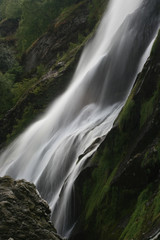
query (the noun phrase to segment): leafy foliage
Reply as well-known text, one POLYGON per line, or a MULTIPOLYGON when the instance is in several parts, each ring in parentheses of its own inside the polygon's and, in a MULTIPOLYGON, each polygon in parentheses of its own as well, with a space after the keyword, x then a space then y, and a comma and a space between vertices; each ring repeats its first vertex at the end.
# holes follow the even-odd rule
POLYGON ((31 44, 45 32, 49 26, 55 19, 59 14, 63 8, 75 2, 75 0, 69 1, 70 0, 63 1, 59 1, 57 0, 53 1, 49 0, 45 0, 41 1, 37 0, 31 1, 33 0, 23 0, 22 8, 22 12, 21 19, 19 27, 17 34, 18 38, 18 43, 19 49, 21 53, 25 51, 31 44))
POLYGON ((2 18, 19 18, 21 15, 22 6, 23 0, 1 0, 0 3, 0 14, 2 18))
POLYGON ((42 34, 46 31, 48 27, 55 19, 60 13, 62 10, 64 8, 78 2, 77 0, 65 0, 61 1, 57 0, 33 0, 1 0, 0 3, 0 17, 1 19, 10 18, 14 19, 15 18, 19 18, 20 22, 17 34, 19 51, 22 53, 42 34))

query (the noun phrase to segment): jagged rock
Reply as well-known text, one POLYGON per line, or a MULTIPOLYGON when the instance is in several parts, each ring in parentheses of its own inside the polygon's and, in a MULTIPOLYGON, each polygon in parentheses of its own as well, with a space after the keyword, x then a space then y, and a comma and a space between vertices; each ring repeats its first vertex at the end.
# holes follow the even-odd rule
POLYGON ((22 239, 33 240, 57 240, 61 238, 56 234, 56 231, 50 221, 50 210, 48 205, 46 201, 42 200, 35 187, 34 184, 24 181, 26 180, 21 180, 15 181, 11 178, 7 176, 0 178, 0 217, 1 215, 0 222, 0 240, 18 240, 22 239))

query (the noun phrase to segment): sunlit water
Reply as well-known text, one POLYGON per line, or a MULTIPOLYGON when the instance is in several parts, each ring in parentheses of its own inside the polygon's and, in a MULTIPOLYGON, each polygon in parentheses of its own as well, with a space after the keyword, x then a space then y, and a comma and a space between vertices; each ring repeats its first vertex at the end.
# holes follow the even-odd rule
POLYGON ((95 37, 87 46, 83 52, 71 83, 66 92, 55 101, 43 117, 33 124, 22 134, 1 154, 0 161, 0 176, 9 175, 17 179, 23 178, 35 183, 42 197, 48 201, 52 210, 54 224, 60 234, 67 237, 70 235, 76 221, 74 198, 74 183, 79 174, 85 166, 87 158, 93 154, 104 137, 111 129, 115 120, 124 104, 127 97, 133 85, 137 73, 141 68, 146 60, 151 46, 151 42, 155 36, 159 23, 159 13, 157 10, 159 6, 159 0, 133 0, 115 0, 110 2, 109 6, 98 29, 95 37), (80 155, 82 160, 78 160, 80 155))

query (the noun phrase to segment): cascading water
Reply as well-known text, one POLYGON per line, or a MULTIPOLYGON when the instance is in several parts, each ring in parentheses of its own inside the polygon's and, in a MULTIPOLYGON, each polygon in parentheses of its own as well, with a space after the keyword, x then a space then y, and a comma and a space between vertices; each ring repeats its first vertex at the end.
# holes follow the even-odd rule
POLYGON ((40 120, 33 124, 21 135, 1 154, 0 161, 0 176, 9 175, 17 179, 24 178, 36 184, 39 191, 43 198, 47 200, 52 210, 55 227, 62 236, 68 237, 75 223, 76 219, 73 203, 74 187, 74 182, 79 174, 85 166, 87 158, 93 154, 102 140, 111 128, 125 101, 133 85, 135 77, 139 68, 140 64, 143 64, 147 57, 143 58, 143 63, 140 62, 145 51, 154 37, 158 28, 159 22, 159 0, 136 0, 132 1, 128 0, 114 0, 110 4, 97 32, 96 36, 85 49, 82 55, 71 84, 64 94, 57 99, 46 113, 40 120))

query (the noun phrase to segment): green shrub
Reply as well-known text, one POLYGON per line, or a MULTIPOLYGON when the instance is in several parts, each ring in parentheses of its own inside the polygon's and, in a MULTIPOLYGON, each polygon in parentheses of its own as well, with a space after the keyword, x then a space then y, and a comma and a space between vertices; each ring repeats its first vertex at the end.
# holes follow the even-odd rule
POLYGON ((53 23, 60 13, 64 8, 76 2, 76 0, 66 0, 62 1, 56 0, 41 0, 43 1, 35 0, 23 0, 22 9, 21 19, 17 33, 18 43, 18 48, 21 54, 37 39, 46 31, 51 23, 53 23))
POLYGON ((23 0, 1 0, 0 3, 0 14, 2 18, 19 18, 21 15, 21 11, 23 0))

